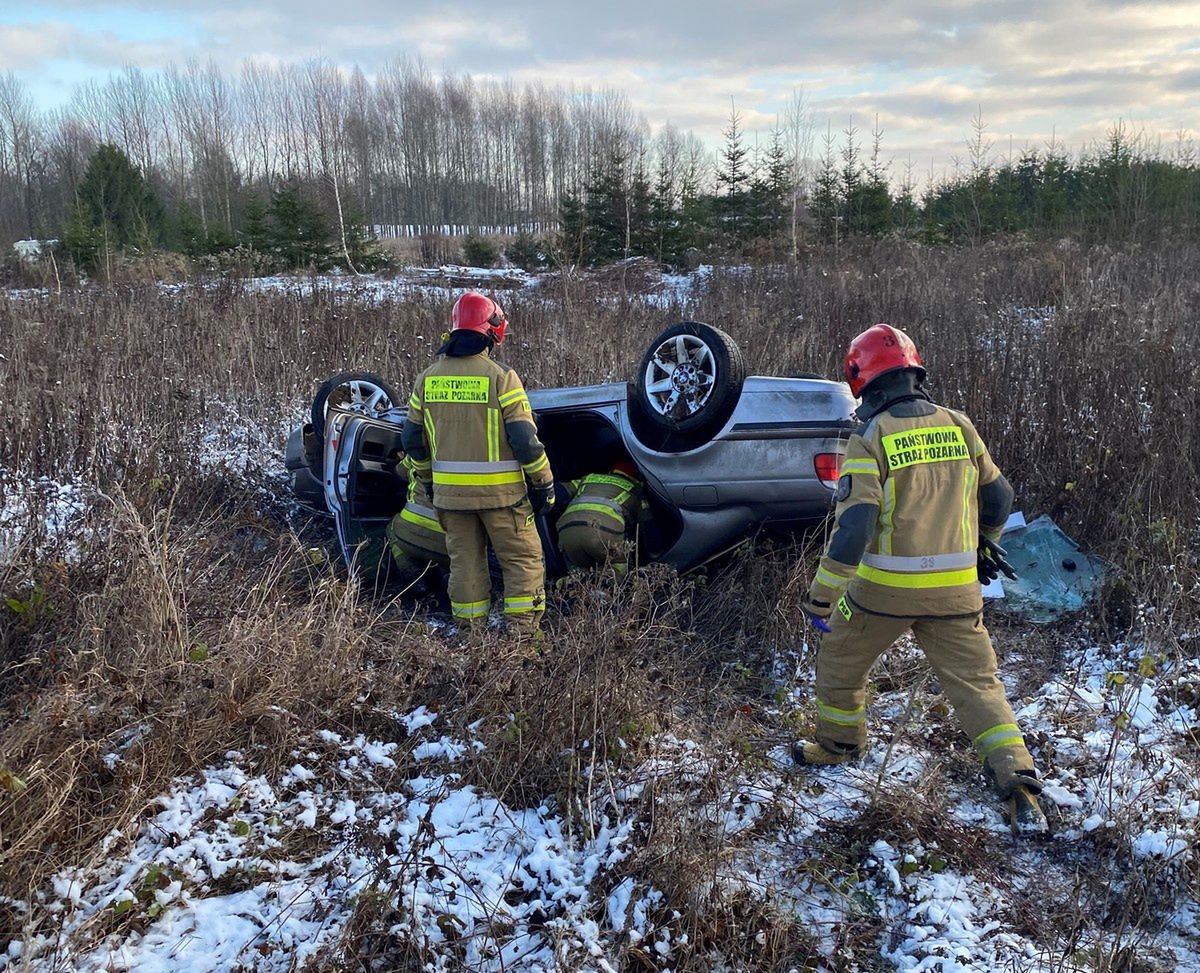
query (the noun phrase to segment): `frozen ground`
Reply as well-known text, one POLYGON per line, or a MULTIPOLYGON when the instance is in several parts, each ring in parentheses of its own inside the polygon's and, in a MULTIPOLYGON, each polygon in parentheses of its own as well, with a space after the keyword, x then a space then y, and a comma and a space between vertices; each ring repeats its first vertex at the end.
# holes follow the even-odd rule
POLYGON ((21 545, 66 547, 69 556, 71 548, 69 541, 70 532, 88 508, 89 489, 84 483, 70 479, 63 481, 44 476, 33 476, 0 469, 0 567, 9 562, 21 545))
MULTIPOLYGON (((1185 881, 1197 844, 1200 790, 1190 742, 1200 662, 1167 664, 1143 646, 1079 646, 1061 670, 1019 698, 1019 716, 1045 770, 1054 837, 1044 843, 1015 842, 931 686, 880 694, 871 706, 877 745, 860 766, 799 774, 766 734, 762 759, 740 760, 691 740, 659 735, 626 768, 596 767, 592 804, 569 815, 551 800, 514 808, 463 782, 458 772, 484 747, 468 728, 429 708, 385 716, 394 729, 377 738, 317 730, 274 776, 257 770, 262 754, 236 753, 173 788, 108 838, 96 858, 63 871, 22 908, 27 927, 0 952, 0 970, 288 970, 333 957, 349 930, 369 921, 379 947, 426 970, 616 970, 645 955, 661 970, 671 970, 689 948, 689 928, 638 870, 652 822, 671 814, 695 841, 722 844, 709 895, 766 903, 798 918, 824 968, 960 971, 1090 969, 1114 944, 1122 919, 1134 924, 1120 935, 1146 969, 1200 970, 1199 905, 1185 881)), ((779 711, 758 714, 766 724, 809 696, 804 672, 779 711)), ((1004 670, 1014 686, 1036 667, 1015 653, 1004 670)), ((885 665, 910 662, 915 648, 902 643, 885 665)))
MULTIPOLYGON (((0 468, 0 568, 10 561, 21 546, 29 547, 41 557, 56 558, 72 564, 77 560, 81 533, 92 529, 88 514, 103 510, 113 500, 81 474, 56 478, 0 468)), ((208 419, 195 427, 188 439, 194 445, 196 466, 202 473, 228 476, 260 495, 264 502, 274 502, 284 495, 285 473, 281 446, 292 428, 304 421, 306 406, 297 402, 283 412, 277 421, 266 421, 243 414, 237 404, 212 401, 208 419)))
MULTIPOLYGON (((539 291, 552 275, 527 273, 516 268, 492 269, 446 265, 438 267, 410 267, 390 276, 335 273, 316 275, 282 275, 230 280, 231 284, 256 292, 307 296, 316 291, 332 293, 365 304, 376 304, 419 297, 451 301, 468 289, 491 290, 498 287, 500 293, 517 291, 527 299, 536 299, 539 291)), ((689 274, 665 274, 648 282, 645 292, 632 296, 655 306, 688 305, 711 277, 712 267, 702 266, 689 274)), ((53 294, 45 288, 13 288, 0 291, 9 300, 42 300, 53 294)), ((158 284, 164 293, 185 294, 191 288, 217 286, 217 282, 200 280, 195 282, 158 284)))
MULTIPOLYGON (((749 948, 771 949, 763 911, 792 920, 798 939, 790 946, 816 970, 1067 971, 1100 969, 1200 971, 1195 854, 1200 846, 1200 765, 1196 737, 1200 663, 1165 645, 1137 642, 1102 647, 1060 631, 1051 661, 1042 650, 1047 635, 1008 629, 1000 634, 1005 680, 1045 776, 1054 836, 1045 842, 1015 842, 933 684, 884 678, 870 708, 875 747, 856 767, 800 773, 786 759, 795 713, 811 699, 811 654, 780 660, 778 702, 752 708, 752 730, 739 748, 663 734, 636 745, 622 764, 590 770, 587 806, 560 806, 551 793, 529 806, 512 806, 468 781, 483 743, 432 698, 410 713, 371 712, 370 735, 316 727, 282 764, 264 751, 235 752, 173 785, 111 834, 92 857, 74 863, 13 907, 23 926, 0 934, 0 971, 309 970, 339 960, 348 944, 404 969, 505 971, 736 968, 737 959, 711 953, 647 862, 703 848, 709 867, 696 891, 743 918, 749 948)), ((84 480, 0 471, 0 561, 20 543, 70 558, 72 538, 108 500, 84 480)), ((231 412, 194 431, 200 469, 228 474, 268 497, 279 493, 281 440, 296 414, 265 423, 231 412)), ((658 300, 685 302, 706 274, 664 279, 658 300)), ((917 649, 901 643, 883 663, 884 674, 913 672, 917 649)), ((104 760, 119 776, 143 731, 136 726, 104 760)), ((329 278, 329 286, 386 296, 393 282, 329 278)), ((269 277, 250 286, 284 290, 312 283, 269 277)))

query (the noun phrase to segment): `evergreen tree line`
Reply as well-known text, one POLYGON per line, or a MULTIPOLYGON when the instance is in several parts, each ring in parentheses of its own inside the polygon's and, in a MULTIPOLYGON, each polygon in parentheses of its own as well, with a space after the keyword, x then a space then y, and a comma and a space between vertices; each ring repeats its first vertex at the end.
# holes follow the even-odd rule
POLYGON ((240 217, 236 232, 217 220, 205 224, 185 201, 169 212, 150 183, 119 147, 101 144, 91 156, 76 191, 74 205, 62 231, 61 249, 69 260, 84 271, 110 276, 113 259, 128 255, 143 255, 163 250, 179 253, 195 260, 224 255, 252 257, 259 269, 327 269, 335 264, 358 270, 375 269, 380 259, 360 221, 353 215, 345 222, 339 239, 318 205, 295 183, 278 183, 267 199, 249 193, 239 208, 240 217))
POLYGON ((726 129, 712 179, 661 154, 653 168, 644 152, 632 156, 614 151, 596 162, 581 193, 565 195, 560 205, 561 248, 583 263, 598 264, 633 256, 648 256, 668 265, 685 265, 691 257, 714 253, 786 255, 809 243, 838 243, 853 237, 901 236, 932 244, 977 242, 1002 233, 1111 240, 1155 238, 1164 234, 1195 235, 1200 229, 1200 167, 1192 144, 1181 140, 1165 151, 1117 124, 1102 146, 1072 155, 1061 144, 1023 151, 1016 159, 994 162, 981 120, 976 119, 965 162, 918 190, 909 168, 897 182, 884 156, 882 132, 875 130, 868 145, 854 127, 826 136, 815 161, 790 156, 784 130, 774 130, 764 147, 749 148, 736 111, 726 129))
POLYGON ((748 149, 738 112, 732 112, 719 159, 711 177, 703 158, 682 154, 669 138, 661 141, 654 156, 642 145, 634 151, 611 150, 596 161, 581 192, 564 196, 560 208, 559 251, 573 262, 599 264, 633 256, 649 256, 668 266, 684 266, 692 255, 751 247, 796 244, 798 227, 795 217, 804 206, 805 194, 798 176, 797 158, 788 154, 783 129, 775 129, 763 151, 748 149))

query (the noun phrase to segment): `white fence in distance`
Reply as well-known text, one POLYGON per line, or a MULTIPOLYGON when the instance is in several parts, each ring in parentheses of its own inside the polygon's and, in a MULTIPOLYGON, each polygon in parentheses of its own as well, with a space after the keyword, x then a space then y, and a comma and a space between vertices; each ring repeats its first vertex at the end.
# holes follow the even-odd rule
POLYGON ((453 237, 460 237, 469 235, 484 236, 515 236, 522 232, 537 236, 556 232, 560 228, 556 222, 533 222, 521 224, 481 226, 457 224, 373 224, 370 228, 375 239, 395 239, 416 238, 428 235, 439 235, 453 237))

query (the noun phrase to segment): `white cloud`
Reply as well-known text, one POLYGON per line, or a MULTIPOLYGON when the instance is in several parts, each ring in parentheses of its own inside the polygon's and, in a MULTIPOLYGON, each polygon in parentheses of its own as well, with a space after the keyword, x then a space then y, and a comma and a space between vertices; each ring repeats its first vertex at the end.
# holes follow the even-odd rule
POLYGON ((54 22, 42 22, 8 25, 0 24, 0 67, 30 74, 52 69, 52 62, 74 62, 83 67, 105 71, 131 64, 149 68, 161 67, 173 59, 181 59, 193 55, 195 51, 182 42, 169 39, 153 41, 124 39, 111 31, 82 29, 68 23, 54 22))
POLYGON ((803 87, 820 113, 840 129, 851 115, 866 129, 878 115, 893 153, 942 158, 960 151, 972 115, 981 107, 997 142, 1093 138, 1119 117, 1135 117, 1154 129, 1200 128, 1200 2, 1131 2, 1120 0, 913 0, 885 5, 873 0, 720 0, 608 0, 512 0, 501 7, 490 0, 344 0, 332 7, 324 0, 264 0, 229 10, 193 0, 126 0, 113 9, 113 30, 85 30, 69 11, 87 9, 90 24, 105 10, 104 0, 59 0, 54 24, 0 26, 0 62, 31 78, 67 61, 97 72, 128 63, 154 67, 173 57, 200 56, 232 69, 245 57, 272 63, 320 56, 373 73, 395 57, 421 55, 438 71, 623 89, 653 127, 668 121, 717 139, 734 98, 748 127, 770 128, 796 88, 803 87), (180 23, 178 43, 127 39, 116 26, 133 7, 180 23))

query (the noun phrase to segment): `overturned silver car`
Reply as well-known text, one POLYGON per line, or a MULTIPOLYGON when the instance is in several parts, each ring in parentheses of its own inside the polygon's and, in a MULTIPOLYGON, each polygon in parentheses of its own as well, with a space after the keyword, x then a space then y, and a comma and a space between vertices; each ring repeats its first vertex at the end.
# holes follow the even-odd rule
MULTIPOLYGON (((742 356, 732 337, 706 324, 685 322, 667 329, 649 346, 631 382, 569 388, 530 389, 529 398, 557 480, 564 482, 612 468, 617 461, 632 462, 642 475, 651 516, 638 535, 638 560, 667 563, 684 572, 697 568, 763 530, 793 531, 817 524, 826 516, 837 480, 846 437, 854 427, 854 400, 846 385, 812 376, 784 377, 745 376, 742 356)), ((405 503, 401 440, 407 398, 372 373, 343 373, 322 384, 313 403, 312 423, 291 433, 285 454, 295 496, 304 506, 333 516, 343 557, 360 573, 373 574, 385 561, 384 527, 405 503)), ((551 522, 540 525, 550 574, 563 572, 551 522)))

